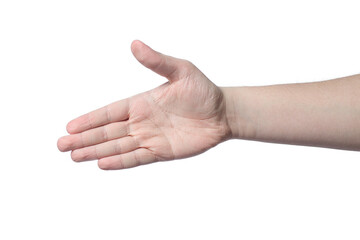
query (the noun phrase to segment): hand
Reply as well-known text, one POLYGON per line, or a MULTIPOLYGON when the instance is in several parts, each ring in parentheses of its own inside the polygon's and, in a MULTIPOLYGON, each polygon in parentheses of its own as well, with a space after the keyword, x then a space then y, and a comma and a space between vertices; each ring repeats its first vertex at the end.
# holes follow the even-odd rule
POLYGON ((155 51, 140 41, 133 41, 131 48, 132 52, 138 61, 146 67, 167 78, 168 82, 152 90, 108 105, 71 121, 67 126, 67 131, 71 134, 58 139, 58 147, 60 151, 72 151, 71 156, 74 161, 78 162, 99 159, 98 166, 102 169, 123 169, 160 161, 184 158, 199 154, 214 146, 230 137, 230 130, 228 126, 225 111, 225 99, 221 90, 208 79, 204 74, 188 61, 167 56, 155 51))

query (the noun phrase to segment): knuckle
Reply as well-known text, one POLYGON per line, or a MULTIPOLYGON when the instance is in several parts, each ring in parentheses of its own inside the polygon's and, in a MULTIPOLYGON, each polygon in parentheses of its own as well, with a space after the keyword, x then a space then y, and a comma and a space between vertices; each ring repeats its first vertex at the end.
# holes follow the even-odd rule
POLYGON ((184 60, 180 66, 180 74, 183 76, 188 76, 192 74, 196 68, 196 67, 193 63, 188 60, 184 60))
POLYGON ((188 60, 183 60, 182 64, 181 65, 182 68, 186 70, 192 70, 194 68, 194 64, 188 60))
POLYGON ((194 67, 194 65, 191 61, 187 60, 185 60, 186 66, 189 67, 194 67))
POLYGON ((136 151, 133 152, 134 167, 140 166, 141 164, 141 160, 140 160, 139 156, 138 156, 136 151))
POLYGON ((102 132, 101 135, 102 133, 101 139, 102 137, 102 141, 108 141, 108 132, 107 125, 102 128, 102 132))

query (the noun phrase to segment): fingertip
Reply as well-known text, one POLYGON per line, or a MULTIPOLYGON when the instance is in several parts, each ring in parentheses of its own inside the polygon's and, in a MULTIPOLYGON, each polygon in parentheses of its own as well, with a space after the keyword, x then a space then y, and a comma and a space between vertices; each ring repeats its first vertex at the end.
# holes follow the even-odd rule
POLYGON ((109 170, 111 169, 109 163, 104 159, 99 159, 98 162, 98 167, 103 170, 109 170))
POLYGON ((73 125, 72 121, 68 123, 66 127, 66 131, 70 134, 74 133, 75 129, 73 125))
POLYGON ((59 138, 57 142, 57 146, 59 150, 59 151, 64 152, 66 152, 69 144, 68 143, 66 140, 66 138, 62 137, 60 138, 59 138))
POLYGON ((81 162, 83 157, 81 153, 82 152, 80 152, 77 150, 73 150, 71 153, 71 159, 75 162, 81 162))
POLYGON ((143 44, 142 41, 135 39, 137 40, 133 40, 131 44, 131 49, 133 53, 134 51, 139 45, 143 44))
POLYGON ((175 73, 177 69, 179 64, 178 59, 162 54, 153 49, 149 46, 139 40, 134 40, 131 45, 131 50, 134 56, 141 64, 150 69, 158 74, 167 78, 170 80, 176 75, 172 74, 175 73))
POLYGON ((124 169, 123 165, 120 165, 113 161, 112 157, 107 157, 109 158, 102 158, 98 160, 98 167, 103 170, 119 170, 124 169))
POLYGON ((148 46, 146 45, 141 41, 139 40, 134 40, 131 45, 131 50, 133 54, 138 61, 142 62, 143 58, 143 52, 144 52, 143 50, 144 46, 148 46))
POLYGON ((74 134, 78 133, 82 131, 82 129, 79 129, 84 125, 83 122, 84 122, 82 118, 78 118, 76 119, 75 119, 69 122, 66 127, 66 131, 70 134, 74 134))
POLYGON ((132 41, 131 46, 132 49, 135 48, 143 46, 150 47, 142 41, 138 39, 136 39, 132 41))

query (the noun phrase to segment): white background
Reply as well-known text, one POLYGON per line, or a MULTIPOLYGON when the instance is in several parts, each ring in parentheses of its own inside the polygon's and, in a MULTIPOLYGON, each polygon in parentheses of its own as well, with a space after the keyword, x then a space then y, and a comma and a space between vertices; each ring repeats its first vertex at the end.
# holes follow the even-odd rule
POLYGON ((84 113, 114 101, 148 90, 162 84, 165 80, 140 65, 130 53, 131 40, 140 39, 158 51, 192 61, 218 86, 264 85, 281 83, 319 81, 360 73, 360 39, 359 30, 360 16, 357 1, 151 1, 142 0, 122 1, 32 1, 0 0, 0 104, 1 109, 0 140, 1 157, 0 174, 0 239, 265 239, 360 239, 360 153, 356 152, 234 140, 223 143, 201 155, 188 159, 149 165, 121 171, 101 171, 95 162, 73 163, 68 153, 60 153, 55 145, 58 137, 66 134, 65 126, 68 121, 84 113))

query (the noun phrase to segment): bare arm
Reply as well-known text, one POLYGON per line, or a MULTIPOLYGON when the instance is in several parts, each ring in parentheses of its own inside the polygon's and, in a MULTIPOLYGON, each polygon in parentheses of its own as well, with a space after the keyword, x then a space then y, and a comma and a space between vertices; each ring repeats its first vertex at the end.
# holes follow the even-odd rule
POLYGON ((327 81, 310 83, 278 85, 261 87, 250 87, 222 88, 227 101, 227 114, 228 122, 232 131, 232 137, 261 141, 314 146, 353 150, 360 150, 360 75, 346 77, 327 81))
POLYGON ((134 41, 131 48, 135 57, 141 64, 167 79, 166 83, 150 91, 112 103, 106 106, 83 115, 69 122, 67 128, 69 135, 62 137, 58 140, 59 151, 71 151, 71 158, 77 162, 97 160, 100 169, 123 169, 156 162, 190 157, 201 153, 228 139, 235 138, 291 144, 307 145, 354 150, 360 150, 360 75, 323 82, 255 87, 220 88, 210 81, 198 68, 188 61, 168 56, 155 51, 140 41, 134 41))

